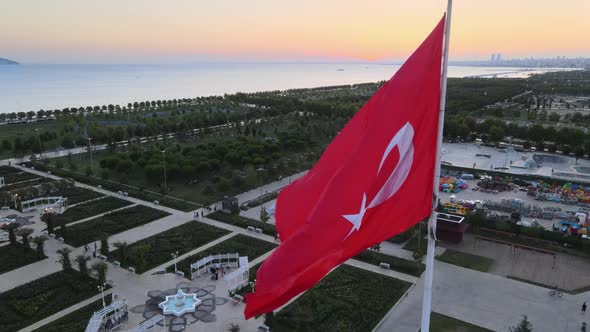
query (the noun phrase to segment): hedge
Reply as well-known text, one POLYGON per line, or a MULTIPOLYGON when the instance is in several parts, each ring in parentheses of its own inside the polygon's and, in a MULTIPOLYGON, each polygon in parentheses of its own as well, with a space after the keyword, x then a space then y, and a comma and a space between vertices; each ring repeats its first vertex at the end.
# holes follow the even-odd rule
POLYGON ((390 268, 393 270, 415 276, 419 278, 425 269, 425 265, 421 263, 416 263, 416 262, 400 258, 393 256, 386 255, 381 253, 370 250, 366 250, 353 257, 353 258, 370 264, 379 265, 381 262, 390 264, 390 268))
POLYGON ((66 243, 74 247, 78 247, 127 230, 146 224, 150 222, 164 217, 170 215, 169 213, 141 205, 137 205, 132 207, 113 212, 100 217, 95 218, 82 223, 76 224, 67 228, 65 236, 62 232, 61 228, 57 228, 56 234, 64 238, 66 243))
POLYGON ((71 205, 86 201, 104 196, 104 195, 95 191, 89 189, 78 187, 70 187, 58 193, 68 199, 68 205, 71 205))
POLYGON ((269 223, 263 223, 260 221, 240 216, 241 215, 227 213, 222 211, 217 211, 212 213, 205 216, 205 217, 228 224, 229 224, 246 229, 249 226, 251 226, 262 229, 263 234, 274 236, 276 232, 276 229, 274 225, 269 223))
POLYGON ((231 232, 217 227, 194 221, 190 222, 136 242, 128 246, 123 250, 119 249, 112 251, 109 256, 109 260, 119 260, 122 267, 127 267, 131 266, 135 267, 137 273, 142 273, 171 260, 171 253, 177 252, 181 255, 223 236, 231 232), (149 245, 150 250, 146 257, 146 262, 145 266, 139 266, 137 261, 132 256, 133 249, 141 245, 149 245))
MULTIPOLYGON (((185 273, 186 278, 190 278, 190 265, 207 256, 217 254, 237 253, 241 256, 248 256, 249 262, 268 252, 277 246, 276 244, 241 234, 238 234, 205 250, 190 256, 178 262, 177 263, 177 268, 185 273)), ((167 271, 172 272, 174 271, 174 265, 167 267, 167 271)))
POLYGON ((0 294, 0 332, 8 332, 17 331, 38 321, 67 308, 77 303, 97 294, 97 281, 74 270, 66 272, 62 271, 44 277, 0 294))
POLYGON ((247 202, 246 205, 251 208, 251 207, 255 207, 260 205, 277 198, 279 193, 277 192, 271 192, 258 197, 254 199, 247 202))
POLYGON ((133 204, 129 201, 113 197, 106 197, 101 199, 85 203, 80 204, 68 209, 62 214, 57 217, 57 221, 55 226, 58 226, 71 223, 120 208, 133 204))

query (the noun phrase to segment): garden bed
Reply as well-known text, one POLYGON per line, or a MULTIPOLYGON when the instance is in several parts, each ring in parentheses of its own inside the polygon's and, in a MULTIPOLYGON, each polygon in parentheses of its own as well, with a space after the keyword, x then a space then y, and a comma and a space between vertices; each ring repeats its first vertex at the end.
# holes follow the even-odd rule
POLYGON ((0 247, 0 274, 10 271, 46 258, 45 255, 43 258, 39 259, 35 250, 28 248, 25 249, 23 245, 19 243, 20 244, 14 245, 7 245, 0 247))
MULTIPOLYGON (((230 238, 207 249, 186 258, 178 262, 177 265, 178 270, 183 271, 186 277, 190 279, 190 265, 207 256, 217 254, 237 253, 241 256, 247 256, 250 262, 276 247, 277 245, 273 243, 257 239, 243 234, 239 234, 230 238)), ((174 266, 172 265, 167 268, 167 272, 174 272, 174 266)))
POLYGON ((494 262, 494 260, 490 258, 482 256, 470 254, 450 249, 446 249, 444 253, 435 258, 440 261, 470 269, 476 270, 482 272, 488 272, 492 266, 494 262))
POLYGON ((260 221, 240 216, 236 214, 231 214, 221 211, 217 211, 212 213, 205 216, 205 217, 228 224, 243 228, 245 229, 249 226, 262 229, 263 234, 274 236, 276 232, 276 229, 274 225, 269 223, 263 223, 260 221))
POLYGON ((37 162, 30 164, 38 170, 46 172, 50 171, 55 175, 66 178, 70 178, 78 182, 87 184, 92 186, 96 186, 100 185, 103 189, 115 192, 121 191, 123 192, 127 192, 129 196, 151 202, 158 200, 160 205, 161 205, 187 212, 200 208, 202 205, 172 198, 159 194, 153 193, 130 186, 92 176, 88 176, 83 174, 63 169, 60 169, 37 162))
POLYGON ((457 319, 444 315, 432 311, 431 316, 430 327, 430 331, 435 332, 492 332, 492 331, 457 319))
POLYGON ((132 207, 113 212, 91 220, 68 227, 65 236, 59 227, 56 232, 60 236, 64 238, 66 243, 75 247, 78 247, 127 230, 146 224, 150 222, 164 217, 170 215, 169 213, 141 205, 137 205, 132 207))
POLYGON ((68 224, 74 222, 117 209, 133 204, 129 201, 113 197, 106 197, 104 198, 85 203, 80 204, 74 207, 68 209, 62 214, 57 217, 55 226, 59 226, 64 224, 68 224))
POLYGON ((179 256, 183 254, 230 233, 229 231, 199 222, 191 221, 182 225, 131 244, 123 250, 119 249, 112 251, 109 256, 109 260, 119 260, 123 267, 133 266, 139 274, 151 269, 171 260, 171 253, 178 252, 179 256), (134 249, 144 245, 148 245, 149 249, 144 257, 144 262, 142 263, 132 254, 134 249))
POLYGON ((97 288, 98 284, 95 280, 76 271, 73 270, 68 272, 61 271, 44 277, 0 294, 0 332, 8 332, 17 331, 38 321, 67 308, 77 303, 97 294, 97 288))
MULTIPOLYGON (((84 332, 90 319, 95 312, 103 308, 102 300, 99 300, 92 303, 66 315, 39 328, 33 331, 46 332, 84 332)), ((110 305, 112 297, 110 296, 105 296, 106 305, 110 305)))
POLYGON ((378 266, 382 262, 390 265, 390 269, 403 273, 418 277, 423 273, 425 269, 425 265, 420 263, 392 256, 387 255, 377 252, 370 250, 366 250, 353 257, 354 259, 378 266))
POLYGON ((411 285, 410 283, 347 265, 341 265, 317 284, 275 315, 271 328, 273 332, 292 331, 371 331, 380 321, 411 285))
POLYGON ((254 199, 247 202, 246 205, 251 208, 254 207, 258 206, 272 200, 277 198, 279 194, 278 192, 271 192, 258 197, 254 199))
POLYGON ((86 201, 104 196, 100 193, 89 189, 78 187, 69 187, 58 194, 67 198, 68 205, 71 205, 86 201))

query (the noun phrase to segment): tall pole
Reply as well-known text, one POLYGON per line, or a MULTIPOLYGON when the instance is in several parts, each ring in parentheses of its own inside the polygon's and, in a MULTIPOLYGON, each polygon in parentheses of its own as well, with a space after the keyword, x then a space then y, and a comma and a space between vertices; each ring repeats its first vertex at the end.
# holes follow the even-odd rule
POLYGON ((167 192, 168 188, 167 186, 166 169, 166 165, 165 154, 166 150, 162 150, 163 160, 164 170, 164 186, 167 192))
POLYGON ((88 137, 88 146, 90 157, 91 170, 94 171, 93 163, 92 150, 91 141, 91 137, 88 137))
POLYGON ((426 262, 426 266, 421 323, 421 332, 429 332, 430 324, 434 262, 434 256, 436 236, 436 214, 435 209, 437 208, 438 200, 442 138, 444 123, 447 83, 447 74, 449 46, 450 28, 452 8, 452 0, 448 0, 445 21, 443 59, 441 73, 440 99, 439 122, 437 140, 437 152, 435 162, 435 176, 433 182, 433 196, 432 209, 428 224, 428 242, 426 262))

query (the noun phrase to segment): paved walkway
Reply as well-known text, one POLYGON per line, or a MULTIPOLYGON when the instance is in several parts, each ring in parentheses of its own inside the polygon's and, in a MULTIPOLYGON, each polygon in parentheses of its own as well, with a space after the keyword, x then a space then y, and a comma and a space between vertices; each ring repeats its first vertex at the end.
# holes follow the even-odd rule
MULTIPOLYGON (((483 273, 440 262, 435 260, 435 268, 433 294, 433 311, 496 331, 508 331, 509 327, 515 325, 522 319, 522 315, 527 315, 532 324, 535 331, 579 331, 582 321, 590 321, 590 316, 582 316, 580 312, 581 304, 590 298, 590 292, 576 295, 564 294, 563 298, 549 297, 548 289, 512 280, 488 273, 483 273)), ((421 279, 409 293, 407 297, 398 304, 375 330, 386 332, 395 331, 406 332, 416 332, 420 325, 420 318, 422 305, 423 279, 421 279)))

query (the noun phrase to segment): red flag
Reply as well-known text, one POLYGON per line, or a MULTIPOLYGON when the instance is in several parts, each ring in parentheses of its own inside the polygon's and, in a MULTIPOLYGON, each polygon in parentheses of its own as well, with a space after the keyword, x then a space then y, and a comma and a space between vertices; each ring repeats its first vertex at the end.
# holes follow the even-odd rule
POLYGON ((276 218, 281 244, 264 262, 257 272, 256 291, 246 296, 246 318, 272 311, 315 284, 332 269, 365 249, 404 231, 431 213, 433 183, 439 113, 441 68, 444 22, 444 15, 434 30, 391 79, 383 85, 357 113, 329 145, 318 162, 306 175, 283 190, 277 200, 276 218))

